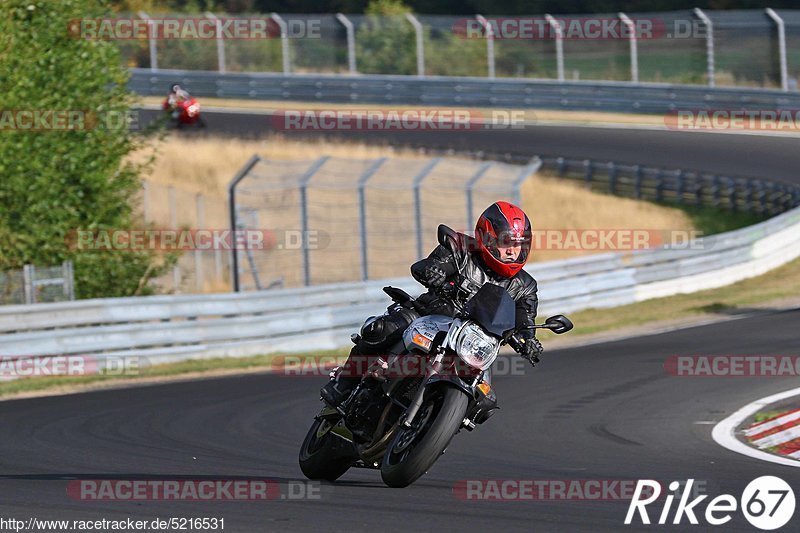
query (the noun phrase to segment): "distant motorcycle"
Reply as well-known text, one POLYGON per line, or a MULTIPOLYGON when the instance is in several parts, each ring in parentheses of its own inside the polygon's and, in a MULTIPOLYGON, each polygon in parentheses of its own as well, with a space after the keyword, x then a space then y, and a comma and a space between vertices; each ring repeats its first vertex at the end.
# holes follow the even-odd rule
MULTIPOLYGON (((383 482, 390 487, 407 487, 425 473, 443 453, 456 433, 463 428, 471 431, 494 413, 494 392, 483 376, 495 360, 502 345, 518 346, 514 300, 504 287, 486 283, 465 303, 466 293, 441 294, 454 304, 455 316, 437 315, 420 316, 417 302, 401 289, 390 287, 383 288, 396 304, 415 312, 417 317, 403 333, 403 338, 388 356, 379 358, 368 368, 348 399, 336 408, 327 405, 318 413, 301 446, 299 460, 302 472, 310 479, 336 480, 352 467, 380 469, 383 482), (408 373, 410 366, 417 370, 408 373)), ((559 335, 573 329, 571 321, 562 314, 547 318, 544 324, 528 327, 549 329, 559 335)))
POLYGON ((200 105, 195 97, 190 97, 187 99, 171 104, 168 96, 163 102, 162 107, 167 115, 170 127, 178 129, 195 126, 205 128, 206 124, 201 115, 201 109, 200 105))

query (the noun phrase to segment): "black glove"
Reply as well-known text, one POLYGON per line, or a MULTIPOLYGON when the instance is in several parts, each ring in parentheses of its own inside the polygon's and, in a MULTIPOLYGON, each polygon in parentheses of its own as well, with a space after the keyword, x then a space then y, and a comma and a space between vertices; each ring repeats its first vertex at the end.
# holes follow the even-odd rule
POLYGON ((442 286, 445 282, 447 275, 444 269, 437 265, 430 265, 426 267, 424 272, 427 283, 429 287, 436 288, 442 286))
POLYGON ((534 366, 540 361, 539 357, 543 354, 543 348, 540 342, 532 332, 525 332, 519 335, 519 348, 520 354, 534 366))

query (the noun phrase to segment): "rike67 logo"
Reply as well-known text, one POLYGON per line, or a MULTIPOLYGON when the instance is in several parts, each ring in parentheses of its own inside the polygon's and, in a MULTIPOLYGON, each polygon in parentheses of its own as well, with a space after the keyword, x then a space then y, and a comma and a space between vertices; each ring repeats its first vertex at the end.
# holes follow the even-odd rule
MULTIPOLYGON (((684 490, 680 491, 678 503, 670 522, 671 509, 676 492, 680 489, 681 483, 674 481, 668 485, 672 493, 663 498, 663 506, 657 520, 658 524, 680 524, 685 517, 690 524, 698 525, 698 514, 710 525, 723 525, 730 521, 738 507, 751 525, 762 530, 775 530, 787 524, 791 519, 795 510, 795 495, 790 485, 780 478, 773 476, 762 476, 751 481, 744 490, 739 501, 732 495, 728 494, 719 495, 707 502, 704 513, 701 514, 699 506, 709 495, 700 495, 691 500, 693 479, 687 480, 684 490)), ((629 526, 637 513, 642 524, 652 524, 647 507, 661 498, 661 485, 653 480, 638 480, 624 523, 629 526)))

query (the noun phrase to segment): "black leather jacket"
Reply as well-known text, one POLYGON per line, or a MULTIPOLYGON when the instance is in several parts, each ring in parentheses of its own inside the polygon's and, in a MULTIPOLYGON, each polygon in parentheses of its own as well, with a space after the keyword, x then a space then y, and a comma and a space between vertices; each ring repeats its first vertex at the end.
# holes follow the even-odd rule
MULTIPOLYGON (((430 289, 425 271, 429 265, 435 264, 445 271, 448 281, 453 281, 471 296, 485 283, 491 283, 502 286, 507 290, 516 303, 516 327, 532 325, 537 314, 538 301, 536 280, 522 269, 513 278, 506 278, 498 275, 486 265, 481 256, 475 238, 457 232, 444 225, 440 225, 438 232, 439 244, 428 257, 413 264, 411 268, 412 275, 416 280, 430 289)), ((419 302, 426 306, 431 314, 452 314, 452 309, 431 290, 417 298, 419 302)))

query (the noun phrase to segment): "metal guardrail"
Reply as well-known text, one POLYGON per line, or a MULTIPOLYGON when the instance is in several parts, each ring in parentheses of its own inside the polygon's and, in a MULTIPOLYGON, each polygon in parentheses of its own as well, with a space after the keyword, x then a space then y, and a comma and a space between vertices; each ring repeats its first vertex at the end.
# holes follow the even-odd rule
MULTIPOLYGON (((392 284, 417 295, 422 287, 410 278, 403 278, 247 293, 121 298, 0 308, 0 355, 22 357, 58 355, 140 356, 150 358, 154 363, 201 357, 240 356, 279 351, 305 351, 335 348, 347 344, 347 334, 356 330, 367 315, 380 313, 390 302, 379 288, 392 284)), ((703 239, 684 249, 660 249, 602 254, 588 257, 532 264, 527 268, 540 283, 541 315, 628 304, 651 298, 717 287, 763 273, 800 256, 800 207, 753 226, 703 239)))
POLYGON ((579 82, 548 80, 453 77, 381 75, 318 75, 262 73, 222 73, 205 71, 165 70, 154 71, 133 68, 128 88, 141 95, 164 96, 172 83, 181 83, 195 96, 260 100, 398 105, 495 107, 612 111, 640 113, 667 113, 679 110, 699 110, 732 109, 753 110, 800 109, 800 93, 769 89, 730 88, 652 83, 608 82, 579 82))

